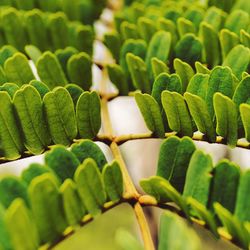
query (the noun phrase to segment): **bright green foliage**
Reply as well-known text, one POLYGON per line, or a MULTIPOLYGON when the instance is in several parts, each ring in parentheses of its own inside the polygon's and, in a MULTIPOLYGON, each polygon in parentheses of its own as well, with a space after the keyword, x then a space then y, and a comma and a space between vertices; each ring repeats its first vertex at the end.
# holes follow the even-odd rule
POLYGON ((45 156, 45 162, 47 166, 53 170, 62 182, 66 180, 68 178, 72 179, 77 168, 80 164, 79 160, 77 158, 72 152, 68 151, 65 147, 61 146, 56 146, 54 147, 45 156))
POLYGON ((201 97, 186 92, 184 95, 186 101, 190 112, 192 117, 194 120, 197 127, 200 132, 204 133, 209 142, 215 142, 216 140, 216 135, 212 120, 205 102, 201 97))
POLYGON ((8 176, 10 177, 5 177, 0 180, 0 203, 7 209, 16 198, 22 198, 26 203, 27 206, 29 204, 27 194, 27 188, 24 182, 23 182, 16 177, 8 176))
POLYGON ((223 59, 225 59, 228 53, 238 44, 239 44, 239 38, 235 33, 230 31, 226 29, 222 29, 220 32, 220 37, 219 35, 220 41, 222 52, 223 59))
POLYGON ((243 222, 246 221, 250 221, 250 213, 249 209, 250 203, 249 199, 247 198, 249 193, 250 187, 250 171, 248 170, 241 176, 239 185, 238 189, 236 205, 235 212, 235 214, 239 220, 243 222))
POLYGON ((195 33, 195 28, 193 23, 185 18, 181 17, 177 20, 177 25, 178 31, 181 37, 188 33, 195 33))
POLYGON ((38 59, 36 63, 37 69, 38 74, 41 80, 42 81, 46 84, 47 84, 49 88, 53 88, 57 86, 63 86, 68 83, 65 75, 59 62, 56 56, 50 52, 47 51, 38 59))
POLYGON ((64 217, 60 194, 54 176, 48 173, 49 174, 44 174, 33 179, 29 187, 28 191, 32 210, 38 231, 40 237, 41 243, 52 242, 56 240, 61 236, 67 225, 64 217))
POLYGON ((188 64, 177 58, 177 59, 174 60, 174 68, 176 72, 179 76, 181 78, 182 84, 182 91, 184 92, 186 89, 191 78, 193 77, 194 73, 194 72, 191 66, 188 64))
POLYGON ((134 87, 136 88, 134 89, 139 89, 143 92, 145 93, 149 93, 151 92, 151 88, 149 80, 147 73, 146 65, 145 63, 140 57, 136 56, 135 56, 131 53, 127 53, 126 58, 127 63, 134 87))
POLYGON ((217 224, 213 215, 209 210, 207 210, 205 206, 200 203, 196 200, 191 197, 189 197, 188 199, 187 197, 187 202, 191 207, 192 211, 194 211, 195 215, 196 213, 198 217, 206 223, 206 225, 214 235, 214 236, 218 238, 219 236, 217 228, 217 224))
POLYGON ((146 17, 140 17, 137 22, 140 35, 147 43, 150 42, 151 38, 157 30, 156 31, 156 26, 153 20, 150 19, 146 17))
POLYGON ((235 217, 226 209, 218 203, 215 203, 214 206, 215 211, 223 225, 232 236, 242 247, 246 249, 249 247, 249 243, 248 236, 246 229, 242 226, 239 220, 235 217))
POLYGON ((182 88, 181 81, 180 77, 176 74, 174 74, 170 75, 166 73, 162 73, 158 76, 157 76, 154 82, 152 92, 151 94, 157 102, 162 109, 161 95, 164 90, 173 91, 178 92, 176 93, 181 93, 182 88))
POLYGON ((4 64, 4 70, 6 77, 7 78, 9 82, 13 82, 16 83, 20 86, 24 84, 28 84, 29 82, 35 78, 29 65, 28 59, 22 54, 20 53, 15 53, 14 55, 6 60, 4 64))
POLYGON ((3 156, 10 160, 12 160, 16 159, 20 157, 24 150, 24 148, 17 122, 14 113, 14 109, 9 94, 1 91, 0 94, 0 126, 1 148, 2 153, 3 151, 3 156))
POLYGON ((52 91, 46 94, 43 99, 46 117, 48 125, 52 140, 55 144, 70 145, 72 141, 76 138, 77 134, 77 126, 74 108, 74 104, 69 93, 66 89, 61 87, 57 87, 52 91))
POLYGON ((6 212, 5 218, 6 224, 6 226, 10 235, 11 241, 14 249, 19 250, 33 250, 38 248, 39 244, 39 239, 37 230, 33 219, 30 212, 27 208, 23 200, 21 199, 16 199, 10 206, 6 212))
POLYGON ((1 234, 0 241, 0 249, 3 250, 11 250, 12 248, 9 235, 7 229, 5 225, 5 217, 4 219, 5 214, 5 210, 3 206, 1 204, 0 207, 0 236, 1 234))
POLYGON ((25 23, 29 39, 30 39, 31 44, 39 48, 43 51, 44 51, 49 48, 47 31, 44 22, 42 14, 39 10, 35 9, 31 11, 25 13, 25 23))
POLYGON ((13 98, 15 93, 16 93, 17 90, 19 90, 19 88, 16 84, 12 83, 6 83, 1 86, 0 87, 0 91, 4 91, 8 93, 11 98, 13 98))
POLYGON ((121 66, 116 64, 109 64, 111 65, 107 65, 108 74, 111 81, 114 85, 118 88, 120 96, 121 95, 127 95, 129 91, 129 87, 126 81, 126 76, 121 66))
POLYGON ((213 180, 212 180, 209 203, 209 207, 213 210, 213 203, 218 202, 232 213, 234 212, 236 201, 237 190, 239 182, 240 174, 240 170, 238 166, 233 163, 232 163, 227 160, 221 160, 215 167, 213 171, 213 180), (224 183, 227 185, 222 185, 222 183, 224 183))
POLYGON ((99 95, 95 92, 85 92, 83 93, 82 93, 78 100, 76 107, 76 117, 79 134, 81 138, 92 139, 97 135, 101 127, 101 108, 99 95))
POLYGON ((155 99, 151 96, 147 94, 136 93, 135 97, 137 104, 139 107, 148 128, 152 133, 158 137, 164 137, 165 132, 164 131, 164 126, 163 121, 161 115, 161 111, 159 106, 155 99))
POLYGON ((137 33, 137 29, 136 25, 132 24, 128 22, 124 21, 121 25, 121 30, 122 36, 124 40, 127 39, 137 39, 139 38, 137 33))
POLYGON ((111 32, 104 35, 104 40, 103 42, 107 48, 111 51, 112 55, 118 63, 119 59, 119 55, 120 53, 121 43, 120 38, 117 32, 111 32))
POLYGON ((34 154, 39 154, 44 151, 45 148, 49 145, 50 141, 50 136, 48 133, 47 125, 45 119, 43 111, 43 104, 39 93, 33 86, 29 85, 25 85, 25 86, 16 92, 14 96, 13 101, 18 118, 24 138, 24 144, 27 149, 34 154))
POLYGON ((240 39, 243 45, 249 48, 250 46, 250 34, 244 30, 241 30, 240 33, 240 39))
POLYGON ((81 52, 81 53, 71 56, 67 63, 67 70, 69 77, 70 81, 78 85, 85 90, 89 90, 92 84, 92 62, 90 56, 86 53, 85 52, 81 52))
POLYGON ((197 73, 208 74, 210 74, 210 70, 203 64, 197 61, 195 64, 195 66, 197 73))
POLYGON ((71 148, 71 152, 75 154, 81 163, 88 158, 90 158, 94 159, 99 169, 102 170, 104 166, 107 162, 105 156, 99 147, 93 142, 89 140, 84 140, 78 144, 73 144, 71 148))
POLYGON ((231 99, 226 96, 225 96, 220 93, 216 93, 214 96, 214 106, 217 124, 216 130, 217 134, 221 136, 226 140, 228 145, 234 147, 236 146, 238 136, 237 133, 237 111, 236 106, 231 99))
POLYGON ((96 163, 93 159, 87 158, 79 167, 76 172, 74 177, 79 195, 83 203, 86 207, 88 211, 91 215, 96 216, 101 213, 101 209, 106 201, 106 194, 104 184, 99 171, 98 167, 96 163))
POLYGON ((52 171, 46 166, 41 165, 37 163, 33 163, 26 169, 22 172, 21 179, 29 185, 34 178, 43 174, 48 173, 52 173, 52 171))
POLYGON ((230 69, 231 68, 216 66, 212 71, 209 78, 207 94, 206 99, 206 103, 211 117, 213 120, 214 114, 214 108, 213 97, 216 92, 219 92, 226 96, 227 96, 231 98, 233 94, 233 82, 232 73, 230 69))
POLYGON ((212 175, 211 177, 212 165, 212 160, 210 156, 205 154, 201 151, 197 149, 192 156, 187 172, 186 180, 183 193, 184 197, 191 197, 195 199, 205 206, 206 206, 208 201, 208 197, 212 175))
POLYGON ((246 104, 241 104, 240 107, 240 113, 242 121, 244 128, 245 133, 245 137, 249 142, 250 140, 250 119, 249 121, 250 115, 250 105, 246 104))
POLYGON ((12 57, 17 51, 13 46, 9 45, 7 45, 3 46, 0 50, 0 62, 1 66, 4 66, 5 61, 10 57, 12 57))
POLYGON ((42 99, 43 99, 43 98, 45 95, 46 94, 50 91, 46 84, 43 83, 43 82, 36 80, 32 80, 29 84, 35 88, 36 88, 36 89, 39 93, 42 99))
POLYGON ((237 45, 229 52, 223 63, 223 66, 229 66, 232 70, 232 71, 238 79, 241 79, 241 74, 245 71, 247 70, 250 60, 250 50, 242 45, 237 45))
POLYGON ((162 61, 155 57, 154 57, 151 59, 152 69, 154 77, 155 78, 162 73, 169 73, 169 69, 167 65, 162 61))
POLYGON ((181 193, 182 193, 185 181, 187 169, 192 155, 195 150, 195 146, 192 141, 192 140, 186 137, 180 139, 174 136, 170 137, 163 142, 160 149, 158 164, 157 171, 157 175, 162 177, 166 179, 181 193))
POLYGON ((163 203, 167 202, 172 201, 179 206, 184 213, 188 220, 189 218, 189 214, 188 207, 186 202, 177 190, 166 180, 161 177, 157 176, 153 176, 148 179, 143 179, 140 181, 140 185, 146 193, 156 198, 156 200, 163 203))
POLYGON ((36 46, 32 45, 26 45, 25 48, 25 52, 31 60, 32 60, 35 64, 40 57, 41 57, 42 53, 36 46))
POLYGON ((186 135, 192 137, 193 133, 192 122, 188 109, 183 96, 176 92, 171 92, 166 90, 162 92, 162 104, 166 114, 168 121, 169 127, 174 131, 181 135, 186 135))
POLYGON ((175 48, 175 54, 176 58, 178 58, 192 65, 197 61, 199 61, 201 60, 202 50, 202 44, 199 39, 194 36, 196 35, 190 34, 185 34, 181 39, 176 45, 175 48))
POLYGON ((77 85, 75 84, 67 84, 65 87, 66 89, 69 93, 72 99, 75 106, 76 106, 79 99, 79 98, 83 92, 83 89, 77 85))
POLYGON ((160 227, 159 234, 159 245, 158 250, 169 250, 173 249, 184 250, 197 250, 201 249, 201 244, 200 240, 193 230, 189 227, 187 225, 183 220, 176 215, 170 212, 164 212, 161 217, 160 227), (178 234, 178 240, 175 239, 178 234))
POLYGON ((60 188, 60 192, 62 196, 62 200, 64 209, 64 211, 67 221, 69 225, 74 226, 80 223, 81 220, 86 212, 84 207, 83 207, 81 203, 80 198, 77 192, 76 185, 71 179, 66 179, 60 188))
POLYGON ((119 165, 117 161, 115 161, 110 164, 106 164, 103 169, 102 174, 102 176, 106 191, 107 195, 110 200, 115 202, 120 200, 122 198, 123 192, 123 178, 121 170, 119 165))

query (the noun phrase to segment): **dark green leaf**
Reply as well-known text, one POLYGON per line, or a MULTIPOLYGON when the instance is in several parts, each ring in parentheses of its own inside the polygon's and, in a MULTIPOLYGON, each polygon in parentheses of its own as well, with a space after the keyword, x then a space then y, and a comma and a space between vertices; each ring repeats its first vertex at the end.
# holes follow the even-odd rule
POLYGON ((0 53, 0 65, 3 66, 4 66, 5 61, 10 57, 11 57, 17 52, 18 52, 13 46, 9 45, 5 45, 1 48, 0 53))
POLYGON ((69 93, 70 94, 75 106, 76 106, 77 102, 79 98, 83 92, 83 89, 77 85, 75 84, 67 84, 65 87, 66 89, 69 93))
POLYGON ((157 31, 156 26, 154 21, 146 17, 140 17, 137 22, 139 33, 142 39, 149 43, 152 37, 156 31, 157 31))
POLYGON ((112 55, 116 61, 117 62, 119 61, 119 57, 121 46, 121 42, 119 34, 116 32, 109 32, 111 33, 106 33, 104 36, 104 40, 103 42, 105 45, 110 51, 112 55))
POLYGON ((46 84, 43 83, 43 82, 36 80, 32 80, 29 84, 35 88, 39 93, 42 99, 43 99, 43 98, 45 95, 46 94, 50 91, 46 84))

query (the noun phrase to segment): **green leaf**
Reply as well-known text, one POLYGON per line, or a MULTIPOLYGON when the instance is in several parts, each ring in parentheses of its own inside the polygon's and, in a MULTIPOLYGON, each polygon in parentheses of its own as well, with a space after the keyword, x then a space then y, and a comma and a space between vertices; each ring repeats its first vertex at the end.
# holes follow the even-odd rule
POLYGON ((182 88, 181 81, 180 77, 176 74, 168 75, 170 74, 165 73, 161 73, 155 80, 153 85, 152 94, 151 92, 152 97, 156 100, 160 107, 161 109, 162 107, 161 95, 164 90, 173 91, 180 93, 181 93, 182 88))
POLYGON ((250 118, 249 120, 250 116, 250 105, 248 104, 241 104, 240 107, 240 113, 242 121, 244 128, 245 133, 245 137, 249 142, 250 140, 250 118))
POLYGON ((4 70, 7 78, 9 82, 13 82, 19 85, 20 86, 24 84, 28 84, 31 80, 35 79, 35 78, 30 67, 28 60, 25 55, 24 55, 21 53, 15 53, 14 55, 6 60, 4 64, 4 70))
POLYGON ((93 45, 95 37, 94 32, 91 26, 83 25, 77 27, 75 35, 75 42, 72 44, 71 45, 80 51, 85 52, 90 55, 94 54, 93 53, 93 45))
POLYGON ((193 154, 188 167, 184 189, 183 194, 184 197, 191 197, 195 199, 203 205, 206 206, 208 202, 209 198, 210 183, 211 183, 212 176, 211 174, 213 166, 212 160, 210 155, 205 155, 202 151, 198 150, 196 150, 193 154))
POLYGON ((129 87, 127 82, 126 81, 126 76, 121 66, 116 64, 111 64, 107 65, 108 74, 111 81, 117 88, 119 90, 119 94, 122 95, 128 95, 129 91, 129 87))
POLYGON ((128 67, 126 60, 126 54, 130 52, 131 53, 142 58, 143 59, 145 58, 146 50, 146 45, 145 41, 141 40, 140 40, 128 39, 130 40, 126 40, 122 46, 120 53, 120 59, 119 64, 125 74, 127 80, 129 84, 132 84, 132 82, 128 67))
POLYGON ((220 32, 219 36, 220 40, 221 47, 223 59, 225 59, 228 54, 235 46, 239 44, 239 38, 235 33, 230 31, 226 29, 222 29, 220 32))
POLYGON ((148 44, 156 31, 157 31, 156 26, 154 21, 146 17, 140 17, 137 22, 138 30, 141 37, 144 41, 145 40, 148 44))
POLYGON ((36 63, 39 58, 42 54, 42 52, 36 47, 32 45, 26 45, 25 48, 25 52, 31 60, 35 63, 36 63))
POLYGON ((137 32, 137 28, 135 24, 127 22, 128 21, 124 21, 123 23, 122 21, 121 28, 121 33, 124 40, 131 39, 138 39, 139 37, 138 33, 137 32))
POLYGON ((115 202, 120 200, 122 198, 123 192, 123 178, 121 170, 118 162, 116 161, 115 161, 110 164, 106 164, 102 172, 102 176, 103 180, 107 195, 111 201, 115 202))
POLYGON ((181 17, 177 19, 177 25, 178 31, 181 37, 183 37, 185 34, 190 33, 194 33, 194 34, 196 33, 194 24, 189 20, 185 19, 187 18, 181 17))
POLYGON ((77 85, 75 84, 67 84, 65 87, 66 89, 69 93, 72 99, 75 106, 76 106, 79 99, 79 98, 83 92, 83 89, 77 85))
POLYGON ((209 75, 207 74, 196 73, 191 79, 189 83, 186 91, 194 95, 196 95, 200 97, 201 99, 205 100, 206 98, 207 91, 208 87, 209 75))
POLYGON ((158 250, 176 249, 181 250, 198 250, 202 248, 200 240, 194 230, 187 226, 187 225, 179 216, 167 211, 162 214, 160 222, 159 241, 159 245, 158 250), (178 234, 178 240, 175 239, 178 234))
POLYGON ((249 245, 248 241, 248 237, 247 232, 243 226, 236 217, 232 215, 229 211, 218 203, 215 203, 214 206, 216 213, 224 226, 231 235, 244 249, 248 249, 249 245))
POLYGON ((187 218, 189 218, 189 210, 187 204, 185 200, 181 195, 168 181, 161 177, 157 176, 153 176, 148 179, 143 179, 140 181, 140 185, 145 192, 150 195, 154 197, 155 197, 158 202, 167 203, 165 202, 173 201, 184 213, 187 218))
POLYGON ((15 93, 16 93, 17 90, 19 90, 19 88, 16 84, 12 83, 6 83, 1 86, 0 87, 0 91, 4 91, 8 93, 11 98, 13 98, 15 93))
POLYGON ((119 61, 119 57, 121 46, 121 41, 120 36, 117 32, 113 31, 114 32, 105 33, 103 42, 104 44, 109 50, 116 61, 117 62, 119 61))
POLYGON ((25 25, 29 39, 30 43, 31 44, 37 47, 42 51, 44 51, 49 48, 49 44, 50 42, 48 36, 47 31, 43 17, 43 13, 39 10, 31 8, 32 10, 27 12, 26 11, 24 15, 25 21, 25 25))
POLYGON ((37 163, 33 163, 31 164, 30 164, 28 168, 26 168, 23 172, 22 170, 21 178, 23 181, 29 185, 34 178, 38 176, 42 175, 46 173, 54 173, 46 166, 44 166, 37 163))
POLYGON ((1 147, 1 151, 3 151, 3 156, 7 159, 12 160, 16 159, 20 157, 24 150, 24 146, 22 141, 20 132, 15 116, 13 105, 11 101, 11 99, 8 93, 4 92, 0 92, 0 127, 1 147))
POLYGON ((226 141, 229 146, 234 147, 236 146, 238 137, 237 130, 238 132, 237 121, 237 111, 236 106, 232 100, 226 96, 220 93, 215 93, 214 98, 214 106, 217 124, 216 129, 217 134, 223 137, 226 141))
POLYGON ((149 73, 151 83, 153 80, 153 72, 151 63, 151 59, 155 57, 156 58, 166 63, 169 58, 170 51, 171 47, 171 35, 169 32, 163 31, 157 31, 151 39, 148 46, 147 53, 145 61, 147 66, 147 69, 149 73))
POLYGON ((78 53, 78 50, 73 47, 67 47, 64 49, 59 49, 55 51, 55 54, 59 61, 63 70, 67 77, 68 80, 69 78, 69 76, 67 70, 67 64, 69 59, 74 55, 78 53))
POLYGON ((4 66, 5 61, 9 58, 13 56, 14 54, 18 52, 13 46, 9 45, 4 45, 0 50, 0 65, 3 66, 4 66))
POLYGON ((198 217, 204 221, 214 235, 218 238, 219 238, 219 235, 217 231, 217 226, 214 218, 210 211, 203 205, 196 200, 190 197, 187 199, 187 203, 191 206, 192 210, 193 210, 197 213, 198 217))
POLYGON ((53 12, 58 11, 58 0, 53 1, 49 0, 44 0, 42 1, 38 1, 38 4, 39 8, 43 10, 44 11, 53 12))
POLYGON ((232 71, 238 79, 241 79, 241 76, 243 72, 247 70, 249 64, 250 58, 250 50, 242 45, 237 45, 229 52, 223 63, 223 66, 229 66, 232 70, 232 71))
POLYGON ((48 124, 49 129, 52 139, 55 144, 70 145, 77 135, 77 126, 74 108, 74 104, 72 99, 69 93, 65 88, 61 87, 57 87, 52 91, 46 94, 43 99, 44 103, 45 112, 48 124))
POLYGON ((60 192, 62 196, 62 200, 65 216, 69 225, 73 226, 78 225, 83 217, 86 213, 85 208, 82 206, 79 195, 78 196, 76 184, 70 179, 66 179, 60 188, 60 192))
POLYGON ((74 177, 77 187, 78 192, 82 202, 86 207, 88 211, 91 215, 96 216, 100 214, 103 206, 106 201, 106 194, 104 185, 101 176, 100 171, 96 163, 93 159, 88 158, 82 163, 84 164, 80 165, 76 172, 74 177))
POLYGON ((196 31, 200 30, 199 29, 200 24, 203 19, 205 13, 203 12, 205 11, 200 8, 195 6, 192 9, 192 7, 187 9, 187 10, 184 15, 184 17, 188 20, 192 22, 195 27, 196 31))
POLYGON ((202 22, 200 28, 200 35, 203 43, 205 56, 205 60, 209 67, 213 68, 215 66, 221 63, 221 51, 218 34, 214 27, 209 24, 205 22, 202 22))
POLYGON ((52 45, 54 49, 65 48, 66 46, 67 48, 69 36, 68 38, 69 33, 68 32, 67 19, 64 13, 58 13, 60 12, 53 14, 49 15, 48 20, 48 26, 47 24, 49 34, 51 38, 52 45))
POLYGON ((150 93, 151 91, 151 87, 148 75, 147 74, 146 64, 145 63, 140 57, 136 56, 131 53, 127 53, 126 55, 126 59, 130 74, 131 74, 133 84, 135 88, 140 90, 145 93, 150 93))
POLYGON ((235 211, 235 216, 242 222, 246 221, 250 221, 250 213, 249 209, 248 209, 250 205, 250 200, 249 202, 248 196, 250 188, 250 171, 248 170, 244 173, 243 173, 240 179, 239 187, 238 188, 236 204, 235 211))
POLYGON ((183 95, 187 103, 190 112, 192 116, 199 131, 203 133, 206 137, 208 141, 213 142, 217 141, 216 140, 216 136, 215 129, 213 125, 213 122, 208 111, 207 105, 206 104, 204 100, 200 97, 187 92, 183 95))
POLYGON ((33 80, 28 84, 34 87, 39 93, 42 99, 43 99, 43 98, 45 95, 46 94, 50 91, 46 84, 45 84, 42 82, 37 80, 33 80))
POLYGON ((6 74, 5 73, 1 65, 0 67, 0 86, 5 83, 7 82, 6 74))
POLYGON ((222 94, 231 98, 233 94, 233 80, 232 73, 230 69, 231 68, 226 67, 216 66, 212 71, 209 78, 207 94, 206 98, 206 102, 208 109, 209 112, 212 119, 214 118, 214 107, 213 98, 215 93, 218 92, 222 93, 222 94))
POLYGON ((84 140, 78 144, 73 144, 71 150, 71 152, 75 154, 80 162, 82 163, 85 159, 90 158, 94 159, 97 164, 97 165, 100 170, 101 171, 104 167, 104 166, 107 162, 106 158, 99 146, 90 140, 84 140))
POLYGON ((100 98, 97 92, 84 92, 80 96, 76 106, 76 118, 80 137, 83 138, 88 139, 92 139, 96 137, 101 127, 101 107, 100 98))
POLYGON ((151 60, 152 69, 154 77, 155 78, 162 73, 170 73, 170 71, 168 67, 164 62, 160 60, 155 57, 154 56, 151 60))
POLYGON ((34 1, 32 0, 14 0, 14 4, 16 5, 18 9, 26 10, 30 10, 34 8, 35 8, 34 3, 34 1))
MULTIPOLYGON (((204 21, 211 25, 216 31, 219 31, 224 23, 226 17, 226 13, 221 10, 222 9, 216 8, 214 5, 207 10, 203 20, 204 21)), ((216 1, 217 3, 217 0, 216 1)))
POLYGON ((72 179, 77 168, 80 164, 80 163, 77 157, 72 152, 68 151, 65 147, 61 146, 56 146, 52 148, 52 150, 45 154, 45 162, 47 166, 53 170, 62 182, 64 181, 68 178, 72 179))
POLYGON ((193 76, 195 74, 191 66, 188 64, 177 58, 174 61, 174 68, 177 74, 178 74, 181 79, 182 83, 182 91, 185 92, 187 87, 190 80, 193 76))
POLYGON ((242 44, 246 47, 250 48, 250 34, 244 30, 241 30, 240 33, 240 39, 242 44))
POLYGON ((61 196, 58 189, 56 180, 53 175, 48 173, 37 177, 33 180, 29 186, 28 190, 32 211, 36 224, 39 234, 42 245, 43 243, 52 242, 58 240, 62 235, 67 226, 64 216, 62 203, 61 200, 61 196))
POLYGON ((156 136, 162 138, 165 136, 164 126, 163 121, 161 115, 161 111, 159 106, 155 99, 151 96, 147 94, 136 93, 135 95, 135 99, 138 106, 144 118, 146 124, 149 130, 156 136))
POLYGON ((27 43, 27 37, 25 31, 24 26, 20 25, 22 23, 21 14, 20 12, 13 8, 7 8, 2 11, 1 16, 1 26, 4 32, 4 33, 7 43, 15 47, 20 51, 23 51, 24 47, 27 43))
POLYGON ((162 97, 161 99, 163 107, 167 117, 169 126, 173 131, 177 132, 180 136, 186 135, 190 137, 192 137, 193 133, 192 122, 188 109, 183 96, 176 92, 171 92, 166 90, 162 92, 162 97))
POLYGON ((7 209, 16 198, 22 198, 25 202, 27 206, 29 203, 27 195, 27 189, 26 184, 16 177, 12 176, 7 176, 9 177, 5 177, 0 180, 0 203, 7 209))
POLYGON ((210 74, 210 70, 203 64, 197 61, 196 63, 195 61, 195 66, 197 73, 208 74, 210 74))
POLYGON ((192 155, 195 150, 195 146, 191 139, 187 137, 180 139, 174 136, 172 136, 162 142, 160 149, 157 171, 157 175, 162 177, 166 179, 181 193, 182 193, 185 181, 187 169, 192 155))
POLYGON ((180 39, 176 45, 174 50, 175 52, 175 56, 185 62, 189 63, 191 65, 195 65, 193 64, 197 61, 201 61, 202 52, 203 46, 202 48, 202 44, 198 38, 193 34, 186 34, 180 39))
POLYGON ((232 213, 234 212, 235 205, 238 186, 240 175, 240 169, 238 166, 231 162, 227 160, 221 160, 215 167, 213 171, 213 177, 211 187, 209 203, 209 208, 213 210, 213 203, 218 202, 232 213), (224 185, 221 184, 224 183, 224 185))
POLYGON ((235 10, 231 12, 231 13, 227 18, 226 22, 225 23, 225 28, 229 29, 230 31, 234 32, 239 35, 241 29, 247 29, 248 25, 249 25, 249 21, 250 21, 248 13, 242 10, 235 10))
POLYGON ((13 98, 13 102, 18 118, 23 135, 24 143, 25 147, 33 154, 41 154, 50 143, 50 135, 48 134, 48 130, 43 110, 43 104, 39 93, 33 86, 29 85, 25 85, 25 86, 16 92, 13 98))
POLYGON ((21 199, 16 199, 11 205, 6 212, 5 218, 6 224, 6 226, 10 235, 11 241, 15 250, 31 250, 38 249, 39 245, 39 239, 37 229, 32 217, 31 216, 30 212, 25 205, 24 201, 21 199))
POLYGON ((6 212, 3 206, 0 203, 0 236, 1 234, 0 241, 0 249, 3 250, 12 250, 13 248, 10 239, 9 234, 7 230, 4 215, 5 217, 5 212, 6 212))
POLYGON ((84 52, 80 52, 82 53, 76 54, 71 56, 67 63, 67 70, 69 77, 70 81, 78 85, 85 90, 89 90, 92 84, 92 61, 89 55, 84 52))
POLYGON ((57 86, 63 86, 67 83, 67 79, 57 58, 55 55, 48 51, 47 51, 37 60, 36 65, 38 74, 42 82, 43 82, 48 85, 48 87, 52 89, 57 86))

